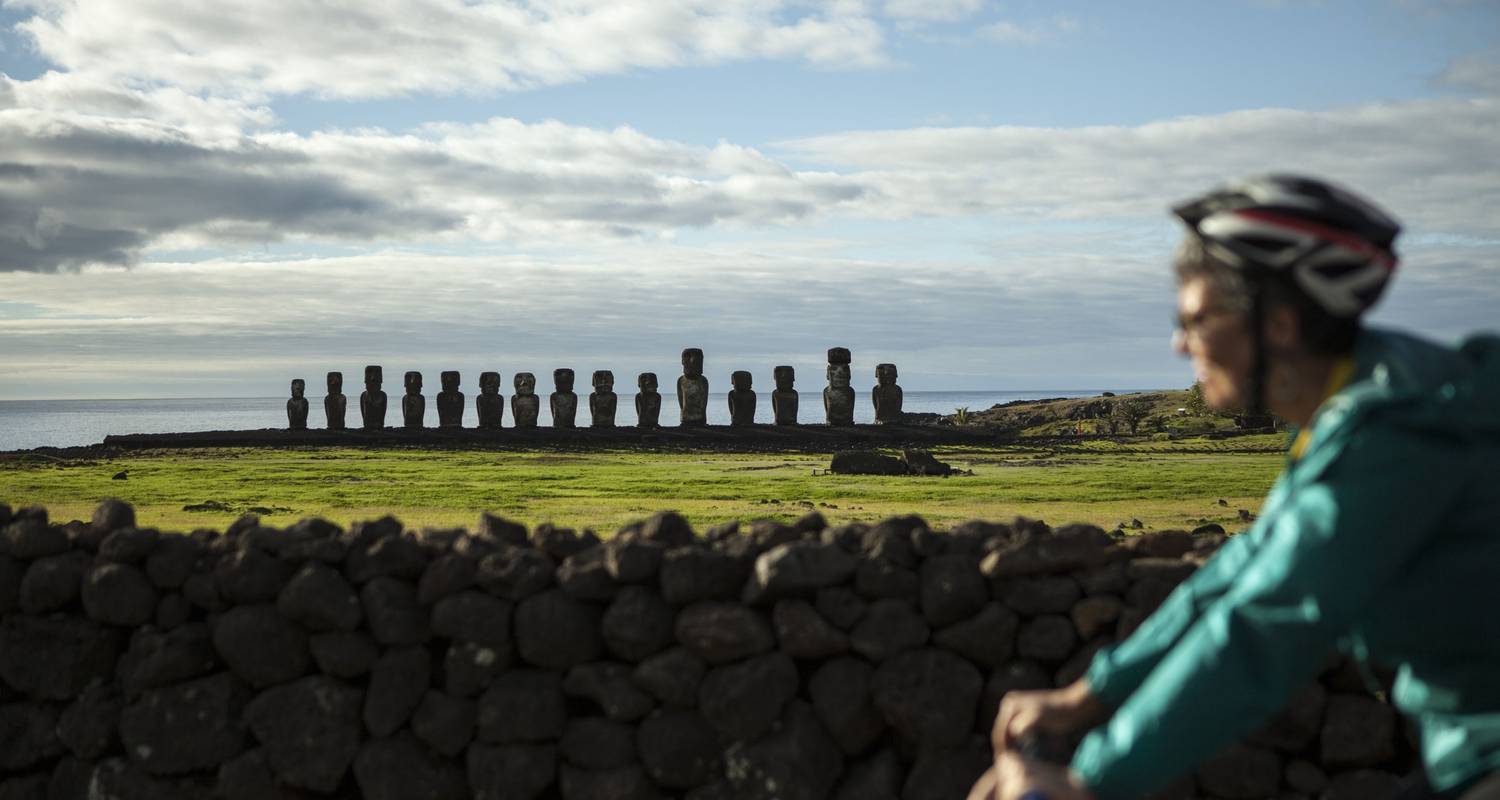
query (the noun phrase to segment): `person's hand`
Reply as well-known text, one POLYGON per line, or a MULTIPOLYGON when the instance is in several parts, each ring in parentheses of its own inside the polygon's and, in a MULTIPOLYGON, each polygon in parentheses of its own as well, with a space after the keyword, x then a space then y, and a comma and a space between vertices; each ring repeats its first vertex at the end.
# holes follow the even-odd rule
POLYGON ((1057 690, 1017 691, 1007 692, 1002 699, 992 732, 992 744, 997 758, 1007 751, 1014 750, 1019 739, 1028 734, 1039 734, 1057 737, 1066 737, 1094 726, 1108 717, 1109 708, 1093 694, 1083 678, 1068 686, 1057 690))
POLYGON ((1093 800, 1093 795, 1067 768, 1025 758, 1014 752, 1007 751, 998 757, 993 767, 983 775, 969 796, 969 800, 1025 800, 1030 792, 1032 797, 1039 795, 1049 800, 1093 800), (981 787, 990 793, 980 795, 981 787), (987 777, 991 782, 986 785, 987 777))

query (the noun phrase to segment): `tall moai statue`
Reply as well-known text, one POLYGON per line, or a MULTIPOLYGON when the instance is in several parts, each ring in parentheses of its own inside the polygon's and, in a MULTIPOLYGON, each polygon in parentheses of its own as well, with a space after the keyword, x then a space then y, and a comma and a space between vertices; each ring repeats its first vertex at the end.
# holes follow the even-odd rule
POLYGON ((698 348, 685 348, 681 355, 683 374, 677 381, 677 396, 680 412, 680 425, 684 427, 707 425, 707 403, 709 391, 709 382, 703 374, 703 351, 698 348))
POLYGON ((613 391, 614 377, 611 370, 596 370, 592 376, 592 385, 594 389, 589 398, 589 405, 591 416, 591 428, 612 428, 616 426, 617 394, 613 391))
POLYGON ((439 422, 439 427, 446 428, 461 428, 463 415, 465 407, 465 396, 459 389, 461 379, 459 371, 444 371, 439 374, 442 388, 436 399, 439 422))
POLYGON ((421 393, 423 385, 423 381, 421 373, 417 371, 407 371, 404 377, 405 393, 402 400, 403 426, 408 429, 422 429, 425 413, 425 399, 421 393))
POLYGON ((325 415, 327 420, 327 429, 332 430, 344 430, 346 426, 345 422, 347 403, 347 399, 342 392, 343 379, 342 372, 332 371, 327 373, 326 378, 327 394, 324 400, 325 415))
POLYGON ((496 429, 502 426, 505 405, 503 397, 499 393, 501 378, 500 373, 491 371, 481 372, 479 380, 480 386, 480 394, 476 399, 476 409, 478 416, 478 427, 484 429, 496 429))
POLYGON ((875 411, 876 424, 899 424, 902 420, 903 391, 897 382, 897 366, 888 362, 876 365, 876 375, 877 383, 872 390, 872 399, 875 411))
POLYGON ((756 405, 756 395, 752 388, 753 376, 749 371, 734 371, 731 377, 732 388, 728 395, 728 403, 731 419, 730 425, 740 427, 754 425, 756 405))
POLYGON ((535 393, 536 380, 534 374, 527 372, 518 372, 513 379, 515 393, 511 399, 511 407, 515 428, 536 428, 538 423, 540 399, 535 393))
POLYGON ((824 389, 823 396, 826 418, 828 425, 847 426, 854 424, 853 418, 855 402, 855 393, 851 386, 851 376, 850 371, 851 355, 848 349, 840 347, 828 349, 828 363, 827 374, 829 386, 824 389))
POLYGON ((305 382, 303 378, 292 379, 290 388, 291 396, 288 400, 286 406, 290 430, 306 430, 309 411, 309 404, 305 396, 305 382))
POLYGON ((554 384, 555 390, 550 396, 550 409, 553 420, 553 428, 576 428, 577 396, 574 392, 574 370, 567 368, 554 369, 554 384))
POLYGON ((387 398, 381 387, 383 382, 382 366, 370 365, 365 368, 364 377, 365 391, 361 393, 360 402, 363 429, 368 430, 380 430, 384 428, 387 406, 387 398))
POLYGON ((775 366, 773 374, 776 387, 772 392, 771 399, 775 424, 780 426, 797 425, 799 399, 798 392, 794 389, 795 371, 793 366, 775 366))
POLYGON ((635 407, 638 419, 637 428, 652 429, 659 427, 659 417, 661 409, 661 397, 658 391, 658 378, 654 372, 645 372, 638 375, 638 387, 639 391, 634 400, 635 407))

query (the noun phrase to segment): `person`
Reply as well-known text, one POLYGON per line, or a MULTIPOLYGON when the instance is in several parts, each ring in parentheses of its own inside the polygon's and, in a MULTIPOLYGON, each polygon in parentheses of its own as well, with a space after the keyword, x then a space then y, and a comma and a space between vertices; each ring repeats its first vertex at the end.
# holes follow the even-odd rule
POLYGON ((1500 797, 1500 399, 1500 337, 1477 335, 1455 349, 1359 323, 1396 270, 1397 222, 1373 204, 1333 184, 1303 176, 1252 177, 1174 208, 1188 229, 1175 257, 1179 321, 1173 348, 1190 357, 1207 406, 1274 413, 1295 427, 1284 466, 1251 529, 1231 539, 1186 581, 1128 639, 1099 651, 1082 678, 1058 690, 1007 693, 993 725, 995 764, 973 789, 972 798, 1134 798, 1161 788, 1264 723, 1319 673, 1335 645, 1363 665, 1379 663, 1397 671, 1389 699, 1419 727, 1426 784, 1411 797, 1500 797), (1074 737, 1087 731, 1066 767, 1023 756, 1017 744, 1035 736, 1074 737))

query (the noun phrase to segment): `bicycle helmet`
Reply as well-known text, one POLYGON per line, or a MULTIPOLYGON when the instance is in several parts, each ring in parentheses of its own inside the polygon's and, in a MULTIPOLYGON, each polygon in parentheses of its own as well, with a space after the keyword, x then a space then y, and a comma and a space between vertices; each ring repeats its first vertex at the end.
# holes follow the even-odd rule
POLYGON ((1243 273, 1254 283, 1272 274, 1286 277, 1324 312, 1338 318, 1352 318, 1364 312, 1380 298, 1398 262, 1392 245, 1401 227, 1391 216, 1372 203, 1340 187, 1311 178, 1288 175, 1268 175, 1249 178, 1173 207, 1173 212, 1200 236, 1211 254, 1243 273))

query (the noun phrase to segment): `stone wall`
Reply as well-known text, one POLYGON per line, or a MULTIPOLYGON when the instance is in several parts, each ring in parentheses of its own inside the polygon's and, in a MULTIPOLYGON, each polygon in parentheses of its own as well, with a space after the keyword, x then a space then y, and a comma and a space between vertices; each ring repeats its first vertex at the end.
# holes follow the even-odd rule
MULTIPOLYGON (((958 798, 988 763, 986 735, 1001 695, 1010 689, 1048 687, 1074 680, 1097 648, 1129 631, 1222 540, 1220 535, 1166 532, 1119 539, 1091 526, 969 523, 936 533, 915 516, 829 529, 815 512, 792 525, 763 521, 696 533, 681 516, 663 512, 602 542, 593 533, 482 517, 476 531, 406 531, 390 517, 343 530, 317 519, 276 531, 247 516, 225 531, 170 535, 136 527, 130 506, 109 500, 88 523, 52 524, 42 509, 0 512, 0 798, 617 798, 958 798)), ((1378 797, 1415 764, 1407 734, 1395 714, 1341 663, 1331 668, 1268 727, 1228 750, 1170 791, 1179 797, 1378 797)))

